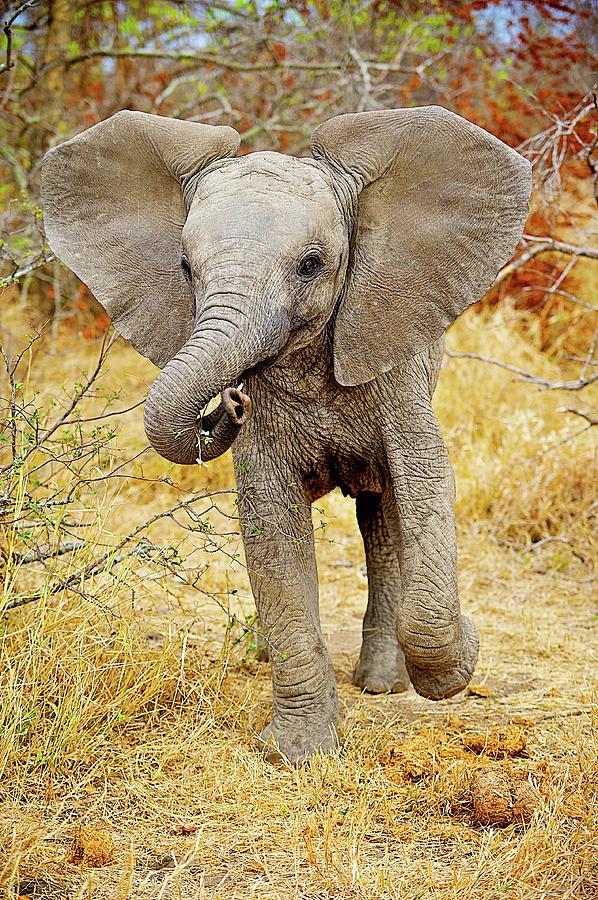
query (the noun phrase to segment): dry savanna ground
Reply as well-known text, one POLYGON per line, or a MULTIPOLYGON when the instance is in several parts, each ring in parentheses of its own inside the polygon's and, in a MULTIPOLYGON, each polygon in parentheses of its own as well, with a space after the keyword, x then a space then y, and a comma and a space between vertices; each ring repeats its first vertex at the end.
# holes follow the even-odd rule
MULTIPOLYGON (((158 520, 142 533, 164 554, 163 566, 153 550, 120 557, 67 589, 42 591, 39 599, 5 613, 1 620, 0 792, 0 879, 5 897, 143 898, 444 898, 473 899, 598 897, 598 748, 596 743, 597 627, 596 534, 597 428, 567 441, 584 423, 557 411, 569 398, 519 383, 506 371, 469 360, 450 360, 443 371, 435 403, 456 472, 458 489, 459 569, 462 604, 481 630, 481 656, 471 687, 449 701, 431 703, 410 692, 370 698, 351 685, 366 597, 365 564, 351 501, 334 492, 314 515, 318 544, 323 628, 333 654, 341 696, 340 750, 297 769, 271 766, 260 758, 252 743, 269 716, 269 666, 254 659, 251 629, 253 608, 236 533, 233 493, 206 499, 202 526, 193 534, 178 525, 185 513, 158 520)), ((229 457, 194 470, 174 467, 148 451, 122 471, 134 477, 102 479, 122 459, 145 448, 141 409, 123 415, 109 453, 97 454, 95 488, 76 495, 67 513, 93 540, 60 557, 63 577, 84 570, 104 544, 115 544, 139 524, 177 502, 234 485, 229 457)), ((471 311, 451 330, 450 347, 498 356, 552 377, 560 371, 557 362, 537 353, 506 307, 490 319, 471 311)), ((22 363, 23 396, 39 388, 41 404, 81 378, 97 356, 98 345, 64 331, 44 339, 22 363)), ((151 383, 155 369, 120 340, 110 351, 98 388, 84 406, 87 417, 103 410, 109 388, 120 392, 115 408, 136 403, 151 383)), ((40 585, 41 565, 26 564, 13 531, 4 531, 4 603, 40 585)), ((25 331, 23 310, 16 306, 3 323, 16 345, 25 331)), ((36 487, 23 472, 22 497, 36 487)))

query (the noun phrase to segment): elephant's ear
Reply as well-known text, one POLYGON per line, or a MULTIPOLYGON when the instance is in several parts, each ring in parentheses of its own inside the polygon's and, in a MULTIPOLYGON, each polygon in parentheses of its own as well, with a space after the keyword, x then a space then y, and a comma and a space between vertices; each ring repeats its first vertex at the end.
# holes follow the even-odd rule
POLYGON ((335 116, 316 129, 312 137, 313 156, 328 163, 339 176, 355 182, 359 196, 352 258, 345 295, 338 310, 334 336, 335 375, 341 385, 365 383, 433 343, 466 307, 480 299, 492 284, 501 265, 510 258, 521 235, 527 217, 531 183, 530 165, 523 157, 486 131, 441 107, 432 107, 367 112, 335 116))
POLYGON ((45 228, 51 248, 88 286, 112 318, 117 329, 158 366, 164 366, 188 339, 193 328, 193 304, 190 288, 181 269, 181 234, 187 215, 183 191, 192 192, 192 179, 202 168, 217 158, 233 155, 238 149, 240 137, 234 129, 187 122, 133 111, 122 111, 48 152, 42 167, 42 196, 45 228))

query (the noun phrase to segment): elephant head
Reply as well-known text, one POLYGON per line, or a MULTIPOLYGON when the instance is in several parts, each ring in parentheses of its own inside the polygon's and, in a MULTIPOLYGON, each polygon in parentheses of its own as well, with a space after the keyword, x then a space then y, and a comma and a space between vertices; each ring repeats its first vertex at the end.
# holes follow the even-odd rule
POLYGON ((181 121, 124 110, 47 153, 41 177, 45 224, 50 245, 87 285, 109 312, 118 330, 162 369, 146 401, 145 424, 150 443, 166 458, 184 464, 218 455, 228 448, 251 412, 251 403, 238 387, 245 375, 310 343, 330 322, 336 380, 345 387, 365 383, 429 346, 465 308, 483 295, 515 248, 527 214, 530 186, 529 163, 499 140, 461 117, 436 106, 343 115, 330 119, 313 132, 311 160, 262 151, 235 158, 240 138, 233 129, 181 121), (202 418, 205 404, 222 391, 222 402, 215 412, 202 418))

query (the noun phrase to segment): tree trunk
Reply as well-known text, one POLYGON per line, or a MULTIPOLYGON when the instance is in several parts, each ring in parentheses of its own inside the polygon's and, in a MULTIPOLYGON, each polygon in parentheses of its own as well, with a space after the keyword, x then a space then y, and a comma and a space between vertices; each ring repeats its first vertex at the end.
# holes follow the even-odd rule
POLYGON ((47 105, 46 117, 52 130, 57 126, 64 107, 64 88, 65 68, 64 61, 67 56, 71 37, 73 6, 73 0, 49 0, 49 20, 43 55, 44 81, 47 97, 47 105))

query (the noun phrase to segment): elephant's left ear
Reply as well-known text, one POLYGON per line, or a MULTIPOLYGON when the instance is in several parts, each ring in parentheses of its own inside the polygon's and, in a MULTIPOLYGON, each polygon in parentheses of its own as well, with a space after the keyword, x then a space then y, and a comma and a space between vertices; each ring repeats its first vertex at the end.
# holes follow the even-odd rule
POLYGON ((480 299, 491 286, 500 267, 510 258, 522 233, 527 216, 531 186, 531 169, 527 160, 485 130, 440 107, 431 107, 365 112, 334 117, 316 129, 312 137, 312 154, 332 167, 338 177, 353 180, 358 192, 358 211, 346 293, 337 314, 334 337, 335 376, 342 385, 365 383, 431 345, 466 307, 480 299))

